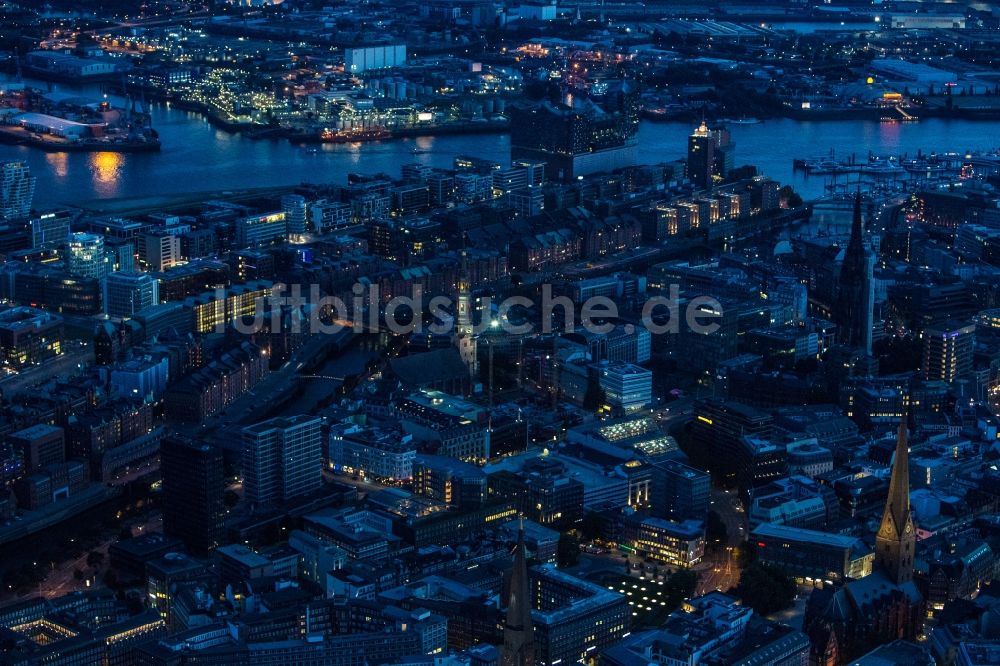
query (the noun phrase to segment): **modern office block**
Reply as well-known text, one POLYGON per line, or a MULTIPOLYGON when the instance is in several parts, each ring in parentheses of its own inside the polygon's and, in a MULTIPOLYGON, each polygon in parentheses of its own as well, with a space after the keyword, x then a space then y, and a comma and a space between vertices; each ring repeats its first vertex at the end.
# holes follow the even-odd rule
POLYGON ((322 439, 321 432, 322 418, 300 415, 286 418, 275 418, 243 429, 243 466, 245 499, 254 506, 279 505, 289 500, 318 490, 322 484, 322 439))

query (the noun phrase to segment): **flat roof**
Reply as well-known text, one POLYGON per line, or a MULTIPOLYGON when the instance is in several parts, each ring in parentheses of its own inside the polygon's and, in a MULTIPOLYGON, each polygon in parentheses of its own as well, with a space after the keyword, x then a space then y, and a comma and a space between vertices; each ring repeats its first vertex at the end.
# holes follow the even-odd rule
POLYGON ((610 590, 602 586, 573 576, 557 569, 551 564, 542 564, 531 568, 541 578, 545 578, 562 585, 573 592, 559 607, 546 611, 531 609, 531 615, 538 624, 555 625, 569 619, 574 619, 597 608, 623 602, 626 596, 610 590))
POLYGON ((30 112, 26 112, 18 115, 14 116, 15 120, 21 123, 44 126, 56 130, 62 130, 70 128, 87 128, 95 126, 103 126, 102 124, 92 125, 45 114, 30 112))
POLYGON ((270 563, 270 560, 241 544, 232 544, 217 548, 217 552, 222 555, 249 567, 260 567, 265 566, 270 563))
POLYGON ((431 389, 422 389, 414 392, 406 396, 406 400, 418 405, 429 408, 442 413, 457 417, 471 418, 476 416, 483 411, 481 407, 458 396, 431 389))
POLYGON ((27 427, 12 434, 9 436, 24 439, 34 439, 55 433, 63 433, 63 428, 56 426, 42 423, 27 427))
POLYGON ((243 432, 249 434, 260 434, 275 430, 283 430, 315 422, 321 422, 321 417, 302 414, 299 415, 284 417, 277 417, 260 422, 243 428, 243 432))
POLYGON ((807 529, 769 523, 762 523, 752 530, 751 534, 755 536, 766 537, 813 543, 820 545, 842 548, 852 548, 858 544, 859 540, 855 537, 848 536, 807 529))
POLYGON ((11 330, 27 329, 32 327, 61 322, 62 318, 45 310, 24 306, 17 306, 0 311, 0 328, 11 330))

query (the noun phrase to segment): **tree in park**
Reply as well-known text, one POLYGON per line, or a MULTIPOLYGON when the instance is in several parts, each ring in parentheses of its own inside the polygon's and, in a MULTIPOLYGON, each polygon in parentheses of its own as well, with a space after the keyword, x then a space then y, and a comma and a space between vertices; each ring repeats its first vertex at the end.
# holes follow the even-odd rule
POLYGON ((739 583, 735 589, 735 593, 742 599, 745 604, 761 615, 768 615, 788 608, 793 602, 796 592, 796 586, 793 580, 786 574, 780 568, 755 562, 748 567, 742 572, 739 583))
POLYGON ((557 547, 557 562, 559 567, 571 567, 576 565, 579 559, 579 548, 580 542, 575 532, 565 532, 560 535, 557 547))
POLYGON ((725 545, 728 541, 728 531, 726 526, 720 515, 715 510, 710 510, 708 514, 706 528, 706 539, 710 545, 725 545))

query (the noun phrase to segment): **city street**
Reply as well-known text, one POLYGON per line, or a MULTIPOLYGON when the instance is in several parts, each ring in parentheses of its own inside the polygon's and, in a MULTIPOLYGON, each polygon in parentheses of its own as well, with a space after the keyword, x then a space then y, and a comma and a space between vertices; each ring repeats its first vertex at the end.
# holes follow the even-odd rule
POLYGON ((341 473, 337 473, 324 467, 323 472, 323 476, 326 481, 339 483, 353 486, 357 491, 359 498, 371 493, 384 489, 386 487, 360 477, 356 478, 350 475, 341 473))
POLYGON ((698 594, 702 594, 716 590, 726 592, 736 586, 739 582, 740 572, 736 556, 735 546, 728 546, 721 552, 706 556, 705 561, 694 569, 699 572, 698 594))
MULTIPOLYGON (((49 571, 46 578, 35 587, 11 598, 22 599, 40 596, 49 599, 80 590, 85 590, 99 580, 108 567, 108 548, 119 539, 116 533, 103 538, 95 548, 83 553, 77 558, 60 562, 48 562, 49 571), (101 564, 92 568, 86 563, 91 552, 99 552, 103 557, 101 564), (75 575, 76 570, 84 571, 85 577, 78 580, 75 575)), ((138 536, 145 533, 162 531, 162 516, 157 512, 144 521, 138 522, 132 521, 130 525, 133 535, 138 536)))
POLYGON ((674 426, 683 422, 691 417, 694 412, 694 405, 695 399, 692 397, 685 397, 670 402, 654 410, 654 413, 661 428, 665 432, 669 432, 674 426))
POLYGON ((735 491, 712 489, 710 497, 710 509, 716 512, 720 517, 726 528, 728 539, 728 545, 733 546, 740 545, 747 537, 747 517, 735 491))
POLYGON ((76 340, 65 340, 64 345, 64 353, 60 356, 51 359, 38 366, 32 366, 15 375, 8 376, 0 380, 0 389, 7 395, 12 395, 25 389, 59 377, 69 377, 79 372, 93 361, 93 352, 88 343, 76 340))
POLYGON ((738 549, 744 543, 747 533, 746 516, 735 492, 717 489, 712 489, 710 497, 710 510, 718 514, 726 528, 727 542, 724 546, 720 544, 711 554, 707 555, 705 561, 699 568, 701 572, 698 591, 703 593, 715 590, 727 591, 738 584, 740 575, 738 556, 738 549))
POLYGON ((531 1, 362 2, 49 0, 5 5, 0 176, 4 289, 0 293, 0 666, 177 662, 232 664, 455 663, 600 665, 929 664, 945 661, 1000 665, 989 616, 1000 611, 1000 519, 996 443, 1000 438, 1000 2, 652 3, 531 1))

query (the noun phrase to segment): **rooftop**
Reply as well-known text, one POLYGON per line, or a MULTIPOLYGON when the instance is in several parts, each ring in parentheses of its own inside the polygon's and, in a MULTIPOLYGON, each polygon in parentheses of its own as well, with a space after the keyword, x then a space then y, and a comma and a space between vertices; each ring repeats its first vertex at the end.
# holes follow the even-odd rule
POLYGON ((267 420, 244 428, 243 432, 249 434, 263 434, 275 430, 281 430, 303 425, 309 423, 320 420, 320 417, 305 415, 298 415, 289 417, 279 417, 267 420))
POLYGON ((263 567, 270 563, 270 560, 241 544, 233 544, 217 548, 216 552, 223 556, 236 561, 248 567, 263 567))
POLYGON ((11 437, 27 440, 32 440, 51 435, 64 432, 62 428, 48 424, 36 424, 36 425, 23 429, 12 434, 11 437))
POLYGON ((64 131, 68 129, 80 129, 92 127, 91 125, 41 113, 25 112, 13 117, 18 123, 36 126, 41 126, 56 131, 64 131))
POLYGON ((825 546, 841 548, 851 548, 858 544, 858 540, 854 537, 801 528, 787 526, 770 523, 761 523, 751 532, 756 537, 767 537, 812 543, 825 546))
POLYGON ((43 310, 25 306, 15 307, 0 311, 0 328, 13 331, 21 329, 25 330, 52 322, 60 322, 61 318, 43 310))
POLYGON ((963 662, 975 666, 985 666, 1000 663, 1000 643, 993 641, 982 640, 978 641, 966 641, 961 643, 959 648, 963 662))
POLYGON ((407 400, 423 407, 456 417, 464 417, 471 420, 477 418, 482 408, 461 398, 440 391, 424 389, 410 394, 407 400))
POLYGON ((552 564, 544 564, 532 568, 533 573, 540 577, 559 584, 573 593, 565 596, 572 600, 552 610, 544 611, 533 609, 531 613, 534 621, 539 624, 555 625, 570 618, 606 605, 618 602, 625 603, 625 597, 619 593, 608 590, 601 586, 578 578, 558 570, 552 564))

